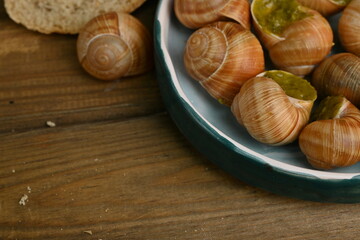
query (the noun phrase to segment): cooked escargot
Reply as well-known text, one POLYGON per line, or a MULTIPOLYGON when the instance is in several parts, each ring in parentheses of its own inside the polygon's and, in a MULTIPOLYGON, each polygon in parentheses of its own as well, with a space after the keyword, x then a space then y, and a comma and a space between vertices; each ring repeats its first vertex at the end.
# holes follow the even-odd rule
POLYGON ((278 70, 272 70, 261 74, 245 82, 240 91, 236 96, 231 106, 231 110, 238 122, 244 126, 252 137, 260 142, 272 145, 284 145, 292 142, 297 139, 302 129, 308 122, 310 114, 313 104, 317 97, 316 91, 307 80, 301 78, 290 73, 278 70))
POLYGON ((329 16, 334 14, 342 10, 351 0, 297 0, 299 3, 305 6, 315 10, 322 14, 324 16, 329 16))
POLYGON ((304 128, 299 137, 299 145, 302 151, 306 156, 309 162, 314 168, 321 169, 330 169, 338 167, 343 167, 352 165, 360 161, 360 111, 352 103, 342 96, 332 96, 324 99, 316 110, 314 114, 315 121, 309 124, 304 128))
POLYGON ((237 22, 245 28, 250 30, 250 5, 248 0, 211 0, 213 1, 205 0, 174 0, 174 10, 178 20, 185 26, 192 29, 196 29, 217 21, 221 21, 230 20, 237 22))
POLYGON ((340 18, 338 28, 339 36, 342 44, 347 51, 352 53, 360 57, 360 0, 352 0, 343 12, 340 18))
POLYGON ((240 88, 245 81, 264 71, 264 56, 262 48, 258 40, 250 31, 245 29, 238 24, 233 22, 223 22, 221 21, 210 24, 195 31, 189 38, 185 46, 184 61, 185 67, 190 76, 197 81, 206 89, 209 94, 223 104, 230 105, 234 97, 239 91, 240 88))
POLYGON ((333 33, 331 27, 326 19, 316 11, 305 7, 301 5, 295 0, 253 0, 251 7, 251 13, 254 20, 254 27, 261 41, 268 50, 271 60, 277 68, 287 71, 299 76, 303 76, 309 74, 317 64, 323 60, 330 52, 333 45, 333 33))
POLYGON ((343 95, 356 106, 360 108, 360 58, 350 53, 340 53, 331 56, 325 59, 314 71, 311 82, 318 92, 319 96, 324 97, 330 95, 343 95))

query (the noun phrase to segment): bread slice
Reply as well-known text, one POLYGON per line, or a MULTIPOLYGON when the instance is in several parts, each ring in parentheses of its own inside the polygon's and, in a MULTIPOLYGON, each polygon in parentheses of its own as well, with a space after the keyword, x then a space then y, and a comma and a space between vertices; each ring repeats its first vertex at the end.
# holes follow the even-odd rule
POLYGON ((7 12, 11 19, 18 23, 23 24, 26 28, 48 34, 51 33, 75 34, 79 32, 82 27, 91 19, 100 14, 111 11, 121 11, 129 13, 141 6, 146 0, 5 0, 5 7, 7 12))

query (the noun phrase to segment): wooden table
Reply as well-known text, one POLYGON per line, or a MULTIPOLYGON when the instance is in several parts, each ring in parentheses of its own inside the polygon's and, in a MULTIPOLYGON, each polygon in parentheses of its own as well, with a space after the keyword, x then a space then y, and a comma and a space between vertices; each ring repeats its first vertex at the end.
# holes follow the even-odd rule
MULTIPOLYGON (((77 36, 56 34, 46 35, 28 30, 9 19, 0 0, 0 239, 62 239, 67 240, 92 239, 256 239, 359 239, 360 206, 356 204, 327 204, 304 201, 276 195, 248 185, 230 176, 212 164, 195 150, 176 128, 162 103, 154 70, 146 74, 111 82, 99 81, 86 74, 77 61, 75 45, 77 36), (56 127, 46 126, 47 121, 55 122, 56 127)), ((134 13, 151 30, 157 2, 150 0, 134 13)))

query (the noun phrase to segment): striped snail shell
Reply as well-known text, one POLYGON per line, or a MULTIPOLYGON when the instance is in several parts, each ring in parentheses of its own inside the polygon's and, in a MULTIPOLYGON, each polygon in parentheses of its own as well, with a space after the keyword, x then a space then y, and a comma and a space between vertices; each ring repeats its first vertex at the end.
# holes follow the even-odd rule
POLYGON ((197 81, 206 89, 209 94, 223 104, 230 105, 234 97, 239 91, 240 88, 245 81, 265 70, 264 69, 264 56, 262 48, 258 40, 250 31, 245 29, 238 24, 233 22, 220 22, 210 24, 195 31, 189 38, 185 46, 184 61, 185 67, 190 76, 197 81))
POLYGON ((250 5, 248 0, 182 0, 174 0, 174 10, 177 17, 180 22, 185 26, 192 29, 196 29, 204 26, 207 24, 219 21, 231 20, 237 22, 245 28, 250 30, 250 5))
POLYGON ((360 58, 350 53, 340 53, 331 56, 327 58, 315 69, 313 73, 311 82, 318 92, 321 97, 325 97, 329 95, 340 95, 344 96, 355 105, 360 108, 360 58))
POLYGON ((339 36, 342 44, 347 51, 352 53, 360 57, 360 0, 352 0, 343 12, 340 18, 338 28, 339 36))
POLYGON ((103 80, 112 80, 127 76, 137 75, 145 72, 152 68, 152 43, 150 34, 143 24, 137 19, 131 15, 126 13, 111 12, 99 16, 89 21, 80 32, 77 41, 77 51, 78 59, 82 66, 88 73, 97 78, 103 80))
POLYGON ((269 52, 270 57, 275 66, 282 70, 287 71, 299 76, 304 76, 310 73, 316 65, 322 61, 330 52, 333 45, 333 33, 331 27, 326 19, 316 11, 299 5, 295 0, 253 0, 251 7, 251 13, 254 20, 254 27, 261 41, 269 52))
POLYGON ((331 96, 323 100, 315 112, 316 117, 316 121, 309 124, 303 129, 299 137, 299 145, 302 151, 306 156, 310 164, 314 167, 320 169, 330 169, 338 167, 343 167, 352 165, 360 161, 360 111, 352 103, 342 96, 331 96))
POLYGON ((303 127, 308 123, 313 104, 317 96, 314 88, 307 81, 287 72, 276 70, 272 70, 261 74, 245 82, 240 91, 236 96, 231 106, 231 111, 239 123, 244 126, 251 136, 260 142, 267 144, 276 146, 283 145, 293 142, 297 139, 303 127))
POLYGON ((297 0, 299 3, 305 6, 315 10, 322 14, 324 16, 329 16, 334 14, 342 10, 351 0, 297 0))

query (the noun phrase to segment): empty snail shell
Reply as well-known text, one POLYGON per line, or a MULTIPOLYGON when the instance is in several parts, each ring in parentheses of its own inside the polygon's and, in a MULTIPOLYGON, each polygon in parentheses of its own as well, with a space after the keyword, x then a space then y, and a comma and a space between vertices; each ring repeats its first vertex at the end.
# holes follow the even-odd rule
POLYGON ((110 12, 99 16, 89 21, 80 32, 77 41, 77 53, 79 61, 84 69, 90 74, 95 77, 102 80, 112 80, 126 76, 141 74, 152 68, 152 48, 151 37, 148 31, 142 23, 134 17, 129 14, 125 13, 110 12))
POLYGON ((260 142, 272 145, 284 145, 292 142, 296 140, 302 129, 308 122, 310 114, 313 104, 317 97, 315 89, 311 86, 309 82, 301 78, 290 73, 278 70, 273 70, 264 73, 245 82, 240 91, 236 96, 231 106, 231 110, 237 121, 245 127, 251 136, 260 142))
POLYGON ((317 90, 320 96, 324 97, 330 95, 340 95, 344 96, 355 105, 360 108, 360 58, 350 53, 340 53, 331 56, 327 58, 314 70, 311 82, 312 84, 317 90))
POLYGON ((334 14, 342 10, 351 0, 297 0, 299 3, 305 6, 315 10, 322 14, 324 16, 329 16, 334 14))
POLYGON ((277 68, 287 71, 299 76, 303 76, 309 74, 317 64, 323 60, 330 52, 333 45, 333 32, 327 20, 316 11, 302 6, 294 0, 253 0, 251 7, 251 11, 254 21, 254 27, 261 41, 268 50, 271 60, 277 68))
POLYGON ((175 13, 179 21, 185 26, 192 29, 196 29, 204 26, 207 24, 217 21, 227 20, 230 19, 237 22, 245 28, 250 30, 250 5, 248 0, 218 0, 214 1, 204 0, 174 0, 174 7, 175 13))
POLYGON ((190 76, 199 82, 206 89, 209 94, 220 102, 226 105, 230 105, 235 95, 238 93, 241 86, 245 81, 255 76, 264 70, 264 57, 262 48, 258 40, 250 31, 243 28, 238 23, 228 22, 216 22, 199 29, 190 36, 185 46, 184 61, 185 67, 190 76))
POLYGON ((317 120, 309 124, 304 128, 299 137, 299 144, 300 148, 307 158, 309 163, 314 167, 320 169, 328 169, 353 165, 360 160, 360 111, 349 101, 345 98, 340 96, 332 96, 324 99, 320 104, 315 113, 317 113, 317 120))
POLYGON ((360 0, 352 0, 343 12, 342 16, 340 18, 338 28, 339 36, 342 44, 347 51, 355 54, 360 57, 360 0))

